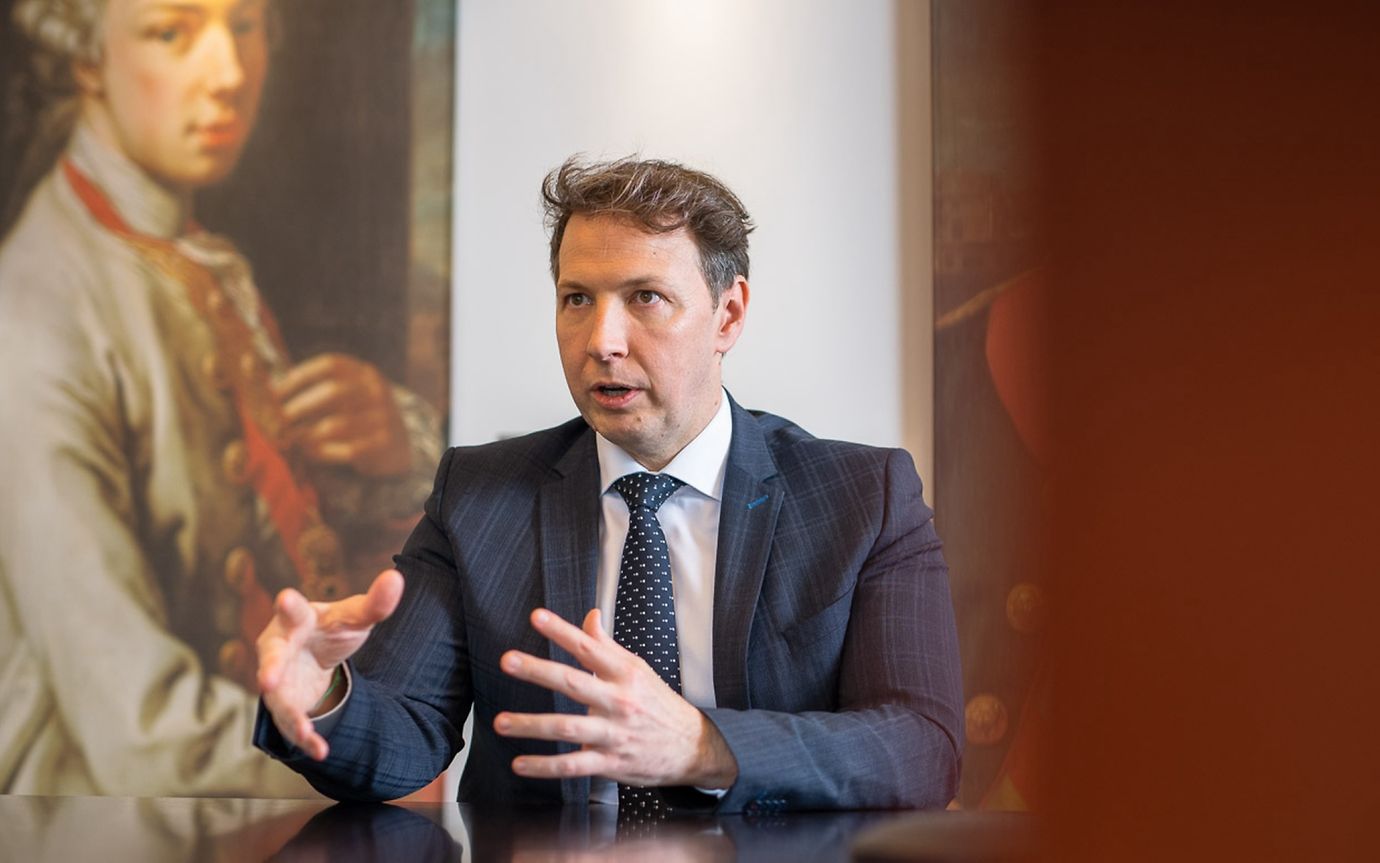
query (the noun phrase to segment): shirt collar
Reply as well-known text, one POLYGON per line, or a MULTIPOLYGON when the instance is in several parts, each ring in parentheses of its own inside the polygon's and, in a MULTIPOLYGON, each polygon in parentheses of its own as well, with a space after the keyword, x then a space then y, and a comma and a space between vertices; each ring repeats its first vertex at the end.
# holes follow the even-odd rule
POLYGON ((90 178, 109 200, 126 224, 137 233, 167 239, 174 238, 185 231, 190 217, 190 195, 176 193, 156 182, 126 156, 101 140, 85 122, 77 122, 67 153, 79 170, 90 178))
MULTIPOLYGON (((728 397, 725 391, 716 414, 700 433, 675 456, 660 472, 674 477, 709 498, 720 500, 722 496, 727 459, 732 437, 732 416, 728 397)), ((596 446, 599 464, 601 493, 607 493, 614 482, 622 476, 648 470, 622 448, 596 433, 596 446)))

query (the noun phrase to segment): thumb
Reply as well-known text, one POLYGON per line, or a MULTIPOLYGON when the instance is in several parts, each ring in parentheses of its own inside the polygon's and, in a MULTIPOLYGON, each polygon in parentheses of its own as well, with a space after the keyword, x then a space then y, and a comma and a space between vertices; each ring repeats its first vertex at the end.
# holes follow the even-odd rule
POLYGON ((357 594, 337 601, 317 604, 316 608, 321 616, 320 626, 327 630, 367 630, 393 613, 401 598, 403 587, 402 575, 395 570, 388 570, 377 576, 366 594, 357 594))
POLYGON ((383 572, 375 578, 366 595, 364 613, 369 623, 376 623, 385 619, 395 611, 401 599, 404 588, 404 578, 395 568, 383 572))

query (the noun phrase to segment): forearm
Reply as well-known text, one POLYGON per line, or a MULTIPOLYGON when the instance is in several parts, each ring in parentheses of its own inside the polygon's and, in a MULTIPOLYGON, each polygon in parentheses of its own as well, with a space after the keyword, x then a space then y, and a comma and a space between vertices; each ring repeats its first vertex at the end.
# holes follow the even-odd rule
MULTIPOLYGON (((400 797, 432 781, 449 763, 462 744, 460 730, 472 705, 468 648, 458 585, 438 510, 443 485, 439 481, 424 515, 397 561, 405 585, 397 609, 375 627, 350 663, 348 695, 327 728, 318 727, 330 749, 325 761, 317 762, 285 742, 261 707, 254 743, 303 774, 320 791, 338 799, 379 800, 400 797)), ((446 459, 439 473, 444 476, 446 459)))
POLYGON ((957 789, 959 758, 958 742, 938 724, 904 707, 894 705, 860 711, 791 713, 763 710, 706 709, 737 763, 737 779, 719 804, 720 811, 792 809, 938 808, 948 803, 957 789))

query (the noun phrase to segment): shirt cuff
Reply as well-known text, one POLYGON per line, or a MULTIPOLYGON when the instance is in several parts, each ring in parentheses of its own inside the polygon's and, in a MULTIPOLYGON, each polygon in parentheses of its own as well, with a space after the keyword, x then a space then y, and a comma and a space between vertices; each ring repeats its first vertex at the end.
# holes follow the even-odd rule
POLYGON ((352 674, 349 662, 345 662, 340 666, 343 670, 345 679, 345 690, 340 702, 330 710, 318 717, 312 719, 316 732, 326 738, 338 724, 344 708, 349 700, 352 689, 352 674))

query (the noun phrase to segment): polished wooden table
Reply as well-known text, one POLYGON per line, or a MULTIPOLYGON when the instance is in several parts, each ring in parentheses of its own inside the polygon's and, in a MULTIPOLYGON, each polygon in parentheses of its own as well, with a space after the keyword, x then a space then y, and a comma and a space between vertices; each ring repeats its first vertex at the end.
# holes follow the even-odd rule
POLYGON ((489 809, 457 804, 332 804, 327 801, 238 799, 0 796, 0 861, 100 861, 104 863, 182 861, 538 861, 788 861, 994 861, 1027 859, 1032 836, 1030 820, 1022 816, 959 812, 913 813, 879 812, 795 813, 764 816, 726 816, 665 822, 652 827, 620 828, 612 811, 600 806, 558 809, 489 809))

